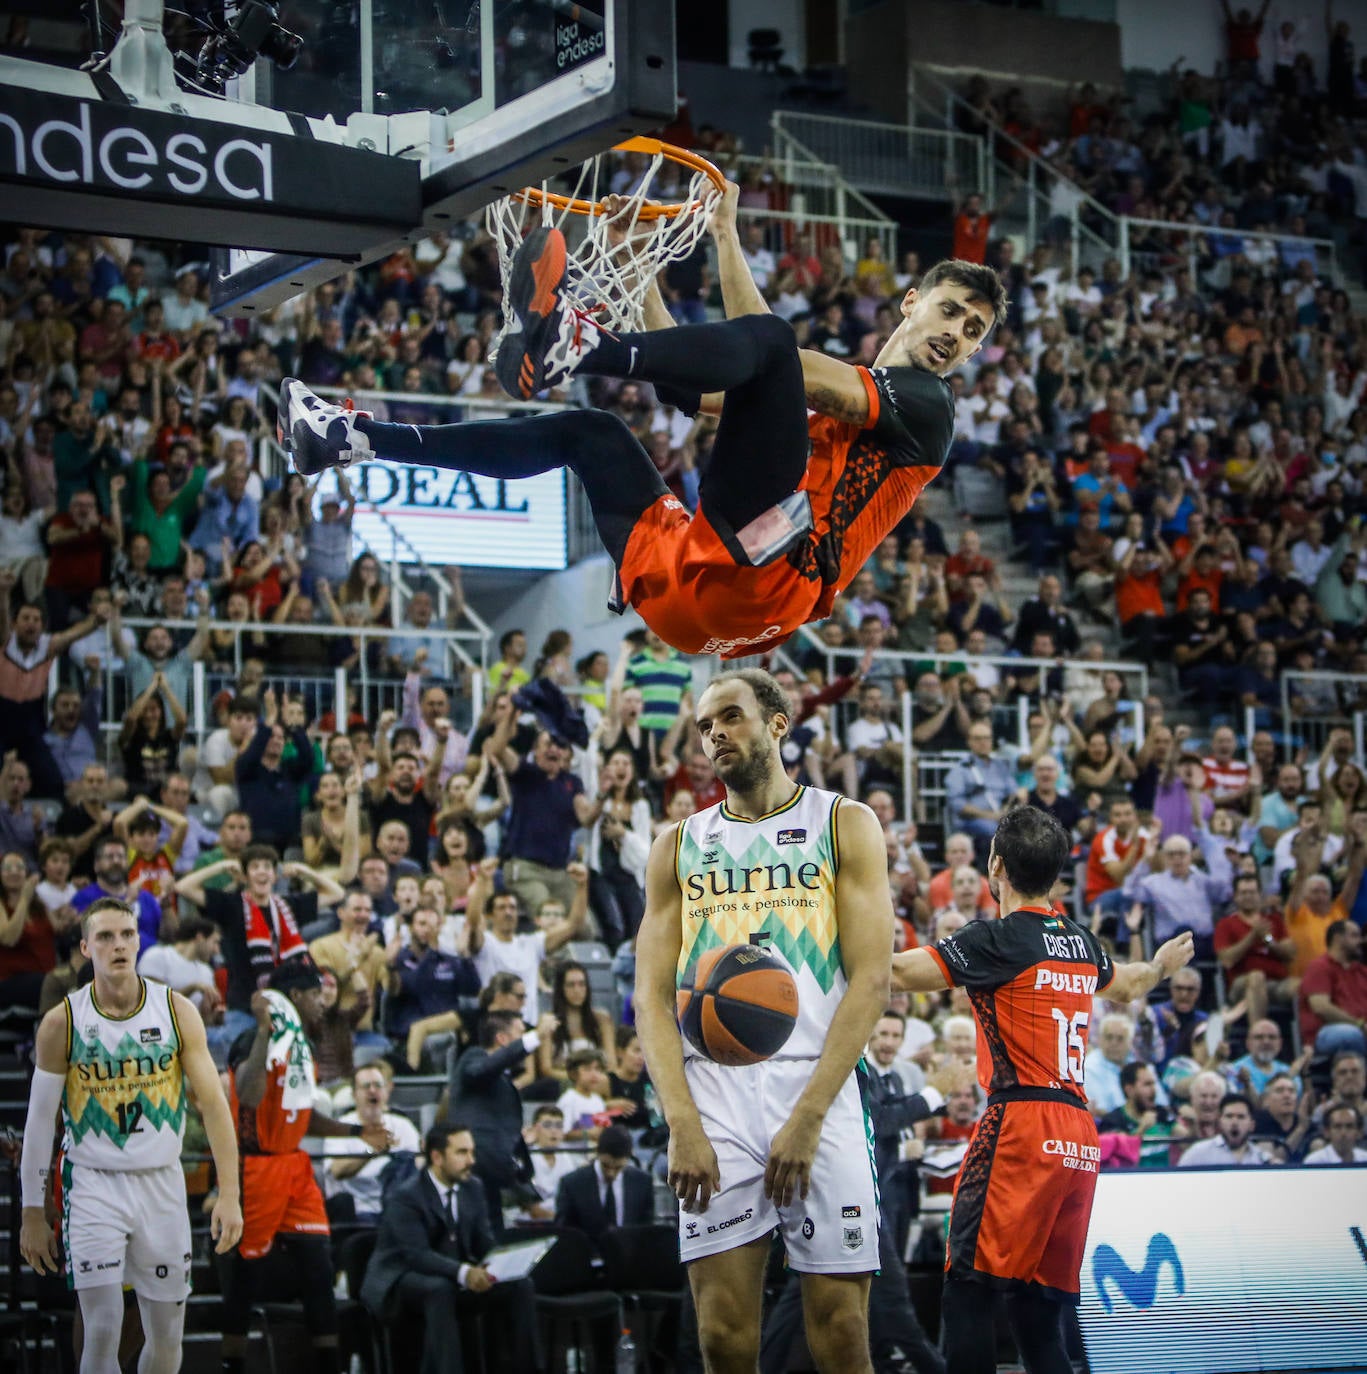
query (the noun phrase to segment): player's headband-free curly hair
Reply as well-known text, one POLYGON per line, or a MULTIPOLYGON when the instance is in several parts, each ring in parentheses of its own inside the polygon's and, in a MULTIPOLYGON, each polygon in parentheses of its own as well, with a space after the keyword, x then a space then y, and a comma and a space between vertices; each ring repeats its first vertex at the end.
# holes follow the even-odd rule
POLYGON ((1028 897, 1044 897, 1051 891, 1071 850, 1071 836, 1052 815, 1032 805, 1012 808, 998 823, 993 842, 994 853, 1002 860, 1007 879, 1016 893, 1028 897))
MULTIPOLYGON (((776 715, 782 714, 791 726, 793 715, 793 705, 788 696, 772 675, 762 669, 748 668, 722 673, 707 683, 709 688, 737 681, 746 683, 753 691, 763 719, 766 723, 776 715)), ((784 739, 789 733, 785 730, 784 739)))
POLYGON ((1009 305, 1007 291, 998 273, 986 265, 959 259, 945 259, 933 265, 916 284, 919 295, 923 296, 943 281, 959 286, 987 302, 993 311, 993 327, 1003 324, 1009 305))

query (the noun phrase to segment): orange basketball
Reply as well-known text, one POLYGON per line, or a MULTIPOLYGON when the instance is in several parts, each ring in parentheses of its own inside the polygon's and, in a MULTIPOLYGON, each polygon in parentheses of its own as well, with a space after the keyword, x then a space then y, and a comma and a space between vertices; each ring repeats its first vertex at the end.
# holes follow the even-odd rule
POLYGON ((682 1032, 701 1054, 719 1064, 736 1067, 760 1062, 774 1055, 789 1039, 798 1014, 798 993, 793 975, 775 954, 760 945, 744 944, 714 948, 701 955, 687 970, 676 994, 676 1010, 682 1032))

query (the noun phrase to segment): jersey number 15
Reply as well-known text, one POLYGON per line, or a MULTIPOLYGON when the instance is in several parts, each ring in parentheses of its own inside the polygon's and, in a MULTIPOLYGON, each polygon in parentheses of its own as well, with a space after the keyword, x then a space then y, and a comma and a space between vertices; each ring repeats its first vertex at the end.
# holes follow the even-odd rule
POLYGON ((1070 1016, 1060 1008, 1054 1007, 1051 1012, 1057 1027, 1057 1042, 1058 1076, 1063 1081, 1071 1080, 1080 1086, 1084 1083, 1085 1042, 1083 1036, 1089 1022, 1089 1012, 1077 1011, 1070 1016))

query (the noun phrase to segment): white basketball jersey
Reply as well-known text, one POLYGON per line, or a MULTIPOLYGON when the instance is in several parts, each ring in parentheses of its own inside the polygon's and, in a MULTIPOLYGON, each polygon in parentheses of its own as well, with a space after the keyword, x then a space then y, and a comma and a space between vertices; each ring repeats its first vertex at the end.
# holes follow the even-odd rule
MULTIPOLYGON (((697 958, 716 946, 757 943, 775 953, 795 975, 800 1011, 792 1034, 775 1059, 819 1058, 833 1017, 846 989, 836 917, 835 880, 839 859, 834 825, 841 795, 804 786, 784 807, 753 821, 732 816, 724 802, 692 815, 680 825, 676 842, 676 871, 682 894, 683 938, 677 971, 678 981, 697 958)), ((685 1041, 685 1056, 697 1054, 685 1041)))
POLYGON ((136 1009, 123 1019, 106 1015, 99 1007, 92 982, 67 996, 68 1065, 63 1101, 66 1157, 73 1163, 97 1169, 148 1170, 179 1162, 186 1108, 180 1055, 181 1036, 167 985, 141 979, 141 998, 136 1009))

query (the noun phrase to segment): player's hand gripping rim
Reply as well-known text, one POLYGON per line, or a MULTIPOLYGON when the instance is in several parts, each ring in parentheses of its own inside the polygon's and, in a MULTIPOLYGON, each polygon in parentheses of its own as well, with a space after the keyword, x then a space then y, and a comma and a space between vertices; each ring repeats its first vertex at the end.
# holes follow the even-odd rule
POLYGON ((720 1173, 716 1154, 700 1125, 693 1128, 677 1129, 671 1132, 668 1154, 668 1185, 685 1212, 702 1212, 706 1210, 713 1195, 720 1191, 720 1173))
POLYGON ((237 1245, 243 1232, 243 1220, 240 1202, 235 1198, 226 1197, 220 1193, 213 1207, 211 1215, 211 1237, 215 1243, 215 1253, 225 1254, 237 1245))
POLYGON ((808 1195, 814 1158, 820 1142, 822 1119, 794 1115, 787 1120, 773 1138, 765 1171, 765 1195, 780 1207, 790 1206, 795 1196, 805 1201, 808 1195))

